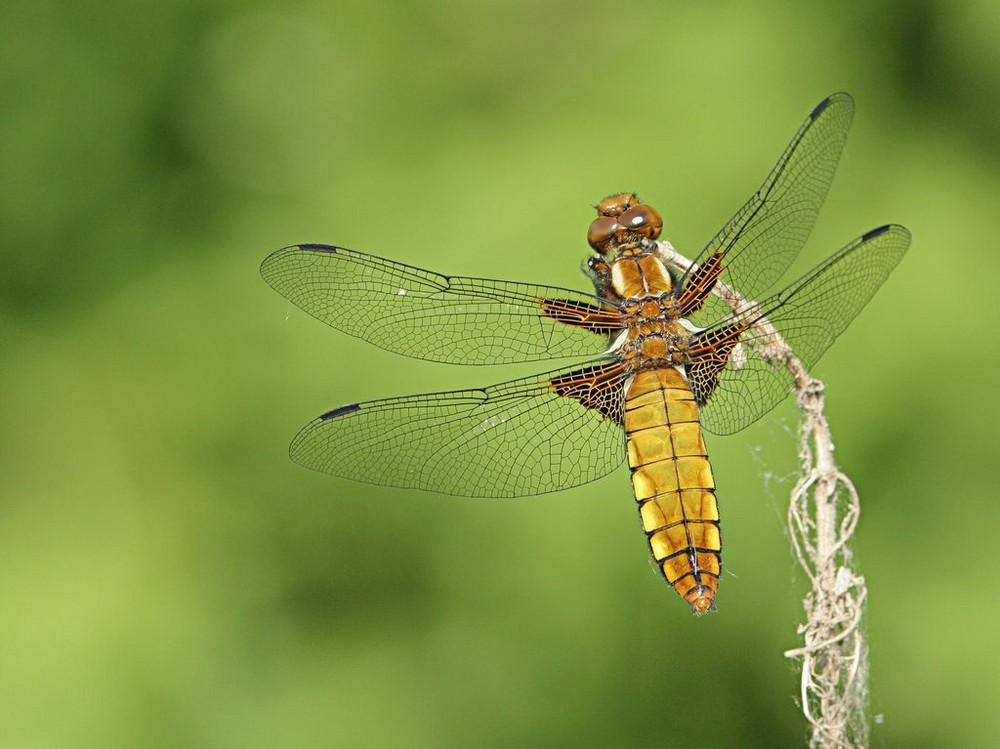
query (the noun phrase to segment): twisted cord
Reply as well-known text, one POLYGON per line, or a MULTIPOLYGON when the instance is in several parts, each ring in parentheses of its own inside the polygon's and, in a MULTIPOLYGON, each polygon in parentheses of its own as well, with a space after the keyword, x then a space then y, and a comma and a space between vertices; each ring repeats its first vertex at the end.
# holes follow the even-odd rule
MULTIPOLYGON (((866 580, 856 571, 851 546, 860 513, 860 498, 851 480, 836 467, 833 455, 834 445, 824 410, 824 385, 811 376, 771 323, 763 318, 753 324, 765 344, 756 345, 757 354, 782 363, 794 377, 797 404, 802 417, 799 435, 800 478, 792 490, 788 513, 788 527, 794 553, 811 584, 803 600, 805 621, 796 627, 803 644, 784 653, 785 657, 801 660, 800 707, 811 728, 810 749, 864 749, 868 742, 868 677, 867 646, 860 625, 867 596, 866 580)), ((693 262, 679 254, 668 241, 657 242, 659 258, 668 266, 684 274, 693 262)), ((718 281, 712 292, 738 313, 753 304, 729 285, 718 281)))

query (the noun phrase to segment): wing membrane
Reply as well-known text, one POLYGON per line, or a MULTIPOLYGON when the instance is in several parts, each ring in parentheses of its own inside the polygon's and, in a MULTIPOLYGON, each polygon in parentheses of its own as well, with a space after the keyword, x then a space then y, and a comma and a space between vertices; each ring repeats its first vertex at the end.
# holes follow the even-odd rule
POLYGON ((615 470, 625 458, 625 443, 620 423, 625 377, 620 363, 613 361, 562 370, 479 389, 472 389, 369 401, 338 408, 310 422, 294 439, 289 450, 293 460, 308 468, 367 483, 414 488, 467 496, 508 497, 538 494, 587 483, 615 470))
POLYGON ((260 273, 273 288, 303 310, 332 327, 396 353, 427 360, 464 364, 493 364, 532 361, 549 358, 595 356, 608 348, 608 330, 616 325, 618 314, 591 295, 566 289, 496 280, 446 276, 348 249, 324 245, 297 245, 278 250, 263 261, 260 273))
POLYGON ((740 430, 767 413, 791 391, 793 379, 783 364, 762 354, 780 336, 807 368, 811 367, 867 303, 901 259, 909 245, 911 236, 908 230, 899 225, 887 225, 871 231, 847 245, 823 263, 778 293, 738 316, 732 316, 701 333, 697 339, 707 344, 699 363, 688 369, 696 399, 703 403, 701 414, 705 429, 725 435, 740 430), (763 317, 774 327, 774 333, 747 326, 763 317))
MULTIPOLYGON (((716 255, 722 256, 724 267, 720 278, 751 299, 759 298, 772 287, 793 262, 810 234, 827 194, 844 147, 853 116, 853 99, 847 93, 836 93, 825 99, 810 113, 760 187, 708 244, 694 261, 700 266, 716 255)), ((720 319, 728 310, 720 300, 711 296, 693 320, 702 324, 720 319)))

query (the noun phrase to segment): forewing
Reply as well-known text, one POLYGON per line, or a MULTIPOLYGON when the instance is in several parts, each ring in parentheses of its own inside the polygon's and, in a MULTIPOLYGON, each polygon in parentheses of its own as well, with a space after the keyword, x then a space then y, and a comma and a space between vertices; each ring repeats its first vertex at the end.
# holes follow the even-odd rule
POLYGON ((741 430, 765 414, 791 392, 794 380, 784 365, 767 354, 783 341, 807 368, 812 366, 871 298, 901 259, 909 245, 911 236, 908 230, 899 225, 887 225, 871 231, 846 246, 819 266, 778 293, 738 316, 733 316, 699 334, 693 348, 698 351, 694 364, 688 368, 688 375, 701 409, 703 425, 711 432, 726 434, 741 430))
MULTIPOLYGON (((708 244, 694 261, 700 266, 714 256, 720 256, 724 266, 720 278, 749 299, 759 298, 775 284, 795 259, 809 236, 828 191, 845 144, 853 116, 854 105, 849 93, 836 93, 826 98, 810 113, 760 187, 708 244)), ((710 296, 701 311, 692 318, 700 323, 718 320, 728 311, 720 300, 710 296)))
POLYGON ((296 245, 273 252, 261 265, 262 277, 289 301, 326 324, 388 350, 416 358, 458 364, 492 364, 531 361, 550 358, 593 356, 607 350, 609 334, 619 322, 619 313, 592 296, 566 289, 479 278, 450 277, 341 247, 322 245, 296 245))
POLYGON ((338 408, 312 421, 292 440, 290 457, 305 467, 345 478, 381 485, 422 489, 467 496, 506 497, 538 494, 583 484, 611 472, 622 463, 626 451, 621 422, 625 375, 619 361, 606 361, 512 381, 490 387, 370 401, 338 408))

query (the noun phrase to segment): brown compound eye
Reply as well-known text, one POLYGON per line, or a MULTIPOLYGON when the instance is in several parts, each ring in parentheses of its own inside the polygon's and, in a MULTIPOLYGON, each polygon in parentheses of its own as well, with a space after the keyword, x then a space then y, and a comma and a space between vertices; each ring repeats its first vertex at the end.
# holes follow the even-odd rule
POLYGON ((594 220, 591 224, 588 231, 588 242, 591 247, 601 255, 605 255, 609 250, 609 245, 610 241, 621 227, 615 219, 607 216, 601 216, 594 220))
POLYGON ((660 214, 651 206, 644 204, 639 204, 627 209, 617 220, 622 227, 649 239, 655 239, 661 234, 663 222, 660 214))

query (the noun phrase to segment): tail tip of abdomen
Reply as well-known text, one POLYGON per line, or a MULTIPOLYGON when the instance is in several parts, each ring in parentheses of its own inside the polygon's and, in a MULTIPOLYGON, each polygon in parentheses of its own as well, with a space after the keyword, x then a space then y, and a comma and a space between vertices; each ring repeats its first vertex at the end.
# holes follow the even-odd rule
POLYGON ((714 589, 703 585, 697 585, 684 595, 685 600, 690 604, 693 614, 699 616, 716 610, 714 589))

